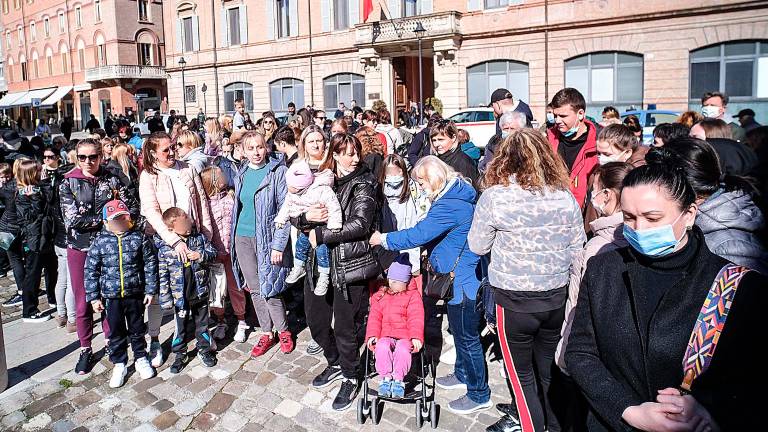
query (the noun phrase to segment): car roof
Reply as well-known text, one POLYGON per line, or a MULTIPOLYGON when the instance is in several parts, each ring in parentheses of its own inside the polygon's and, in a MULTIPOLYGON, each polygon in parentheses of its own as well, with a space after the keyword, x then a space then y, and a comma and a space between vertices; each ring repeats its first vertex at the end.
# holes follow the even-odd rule
POLYGON ((630 115, 645 114, 649 113, 654 114, 664 114, 679 115, 680 113, 676 111, 668 110, 634 110, 630 111, 626 111, 626 112, 620 114, 622 117, 630 115))

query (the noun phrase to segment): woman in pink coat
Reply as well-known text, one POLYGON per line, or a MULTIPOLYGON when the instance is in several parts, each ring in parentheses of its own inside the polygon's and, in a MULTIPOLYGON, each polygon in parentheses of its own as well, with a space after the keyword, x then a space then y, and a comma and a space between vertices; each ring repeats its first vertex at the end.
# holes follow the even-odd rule
POLYGON ((398 398, 404 397, 404 378, 411 366, 411 356, 422 348, 424 343, 424 311, 421 293, 414 284, 409 284, 411 277, 411 267, 407 258, 400 259, 406 255, 402 255, 391 264, 387 273, 388 286, 384 286, 370 298, 370 309, 367 326, 366 337, 368 348, 375 352, 377 372, 382 379, 379 389, 379 396, 398 398))
MULTIPOLYGON (((162 219, 163 212, 172 207, 180 207, 193 219, 197 230, 210 240, 213 232, 209 204, 198 173, 184 162, 176 160, 175 149, 168 134, 160 131, 150 135, 143 147, 143 169, 139 178, 139 195, 141 199, 141 214, 147 220, 146 231, 148 235, 158 234, 165 243, 172 246, 181 261, 186 262, 188 250, 185 242, 165 225, 162 219)), ((161 366, 164 359, 159 339, 159 335, 162 316, 162 311, 156 300, 148 306, 148 332, 151 338, 150 351, 151 362, 154 367, 161 366)))

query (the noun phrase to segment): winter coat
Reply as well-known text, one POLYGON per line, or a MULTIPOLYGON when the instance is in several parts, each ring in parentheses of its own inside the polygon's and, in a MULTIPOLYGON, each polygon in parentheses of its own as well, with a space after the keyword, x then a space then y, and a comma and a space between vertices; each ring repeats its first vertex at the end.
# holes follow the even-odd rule
POLYGON ((129 138, 128 144, 133 146, 138 154, 142 149, 143 143, 143 139, 140 134, 136 133, 134 133, 130 139, 129 138))
POLYGON ((566 286, 569 280, 569 271, 576 255, 581 252, 586 239, 582 223, 581 211, 570 191, 546 189, 540 192, 533 192, 523 189, 512 177, 508 186, 499 185, 493 186, 484 191, 479 200, 468 238, 470 250, 480 255, 491 254, 488 276, 491 285, 499 289, 513 291, 548 291, 566 286))
POLYGON ((386 337, 409 340, 414 339, 424 342, 424 308, 422 296, 420 290, 411 288, 396 294, 389 293, 387 287, 383 287, 372 295, 370 299, 370 309, 368 317, 366 335, 365 339, 386 337))
POLYGON ((119 235, 109 231, 105 228, 94 240, 87 254, 84 283, 87 302, 103 298, 111 299, 128 297, 138 295, 158 295, 158 260, 155 248, 150 238, 135 228, 119 235))
POLYGON ((721 138, 711 138, 706 140, 714 149, 718 156, 722 173, 735 176, 749 176, 754 175, 759 164, 759 160, 754 150, 747 145, 733 140, 721 138))
MULTIPOLYGON (((599 166, 596 147, 597 127, 588 120, 583 121, 588 127, 588 135, 586 141, 579 152, 570 171, 570 189, 580 207, 584 208, 589 184, 589 177, 597 165, 599 166)), ((561 136, 556 125, 547 130, 547 138, 554 152, 557 154, 561 136)))
POLYGON ((758 237, 758 232, 766 229, 764 216, 749 194, 739 190, 733 191, 727 191, 720 189, 700 205, 695 223, 703 231, 707 245, 714 254, 737 264, 746 266, 768 276, 768 252, 758 237))
POLYGON ((33 186, 29 192, 18 188, 14 196, 6 204, 6 208, 0 221, 0 231, 13 234, 24 247, 30 251, 37 253, 53 251, 55 231, 55 221, 52 208, 53 196, 52 189, 46 184, 39 186, 33 186))
POLYGON ((576 254, 570 270, 570 278, 565 311, 565 317, 561 333, 561 339, 557 347, 555 358, 556 362, 561 369, 565 370, 565 352, 564 348, 567 344, 573 322, 573 318, 578 299, 580 285, 590 259, 596 255, 627 246, 629 246, 623 235, 623 215, 621 211, 609 216, 602 217, 591 222, 591 231, 595 234, 586 244, 583 251, 576 254))
MULTIPOLYGON (((60 202, 65 225, 67 230, 67 246, 80 251, 87 251, 93 239, 98 235, 102 228, 102 211, 105 204, 116 198, 124 201, 130 212, 132 220, 139 220, 139 207, 138 198, 122 183, 118 177, 102 168, 94 178, 86 177, 78 167, 66 174, 59 188, 60 202)), ((143 200, 145 195, 141 194, 143 200)))
POLYGON ((390 124, 380 124, 376 126, 375 131, 380 133, 385 136, 385 142, 381 143, 386 145, 385 149, 386 154, 393 154, 403 143, 403 138, 399 130, 390 124))
POLYGON ((427 155, 431 154, 430 141, 429 137, 430 133, 430 129, 427 127, 424 128, 415 134, 414 133, 413 139, 409 147, 407 158, 410 166, 414 166, 418 160, 427 155))
MULTIPOLYGON (((415 200, 410 193, 404 202, 400 202, 400 189, 391 191, 385 183, 384 188, 384 194, 387 200, 387 204, 382 213, 382 232, 391 232, 411 228, 416 225, 419 220, 419 215, 417 211, 415 200), (392 222, 385 228, 385 222, 390 217, 392 222)), ((401 252, 408 254, 410 263, 412 268, 412 272, 419 272, 421 265, 420 247, 415 247, 401 252)), ((405 186, 410 188, 410 184, 405 186)))
POLYGON ((480 284, 478 267, 480 259, 467 245, 469 232, 475 207, 474 203, 477 195, 473 187, 465 181, 457 178, 449 181, 434 200, 425 218, 411 228, 382 235, 382 245, 385 249, 399 251, 421 246, 426 248, 432 268, 439 273, 456 272, 453 287, 453 296, 449 304, 460 304, 465 297, 474 301, 480 284))
MULTIPOLYGON (((146 233, 150 235, 157 233, 168 245, 174 245, 180 240, 179 236, 171 231, 162 220, 162 213, 168 209, 176 206, 176 198, 170 178, 160 170, 156 170, 156 174, 151 174, 145 169, 139 176, 139 188, 141 199, 141 214, 147 219, 146 233)), ((198 231, 210 240, 211 236, 212 222, 210 218, 210 208, 199 175, 184 162, 176 161, 176 169, 181 171, 181 178, 187 186, 190 198, 190 216, 198 231)))
POLYGON ((455 148, 443 154, 436 156, 441 160, 451 167, 465 178, 471 181, 472 186, 477 187, 480 176, 476 165, 472 159, 461 150, 461 146, 457 144, 455 148))
POLYGON ((481 150, 471 141, 461 144, 461 149, 474 163, 476 168, 481 157, 481 150))
POLYGON ((234 196, 232 191, 223 191, 209 197, 209 202, 213 224, 212 242, 218 253, 228 255, 231 242, 233 215, 235 201, 234 196))
POLYGON ((67 231, 65 225, 60 200, 60 186, 63 181, 66 174, 72 167, 65 165, 53 171, 48 171, 48 177, 44 182, 49 185, 52 193, 50 203, 52 207, 54 222, 54 246, 61 248, 66 248, 67 231))
MULTIPOLYGON (((617 249, 595 256, 590 261, 582 282, 573 325, 565 356, 568 370, 590 403, 589 431, 633 431, 620 417, 627 407, 657 400, 657 390, 679 387, 683 379, 683 359, 691 333, 705 299, 718 273, 727 261, 711 253, 705 245, 701 231, 695 226, 689 235, 696 237, 693 252, 681 279, 665 292, 649 320, 647 330, 638 328, 640 320, 637 304, 647 287, 634 285, 646 260, 629 247, 617 249)), ((723 431, 763 430, 764 388, 768 383, 764 374, 755 373, 754 360, 760 356, 764 330, 762 309, 768 300, 768 279, 753 270, 743 277, 735 297, 709 369, 692 384, 692 396, 707 409, 723 431)))
MULTIPOLYGON (((185 297, 184 284, 184 264, 179 260, 173 247, 156 234, 153 239, 157 250, 158 262, 159 303, 163 309, 188 310, 190 305, 185 297)), ((194 232, 184 241, 190 250, 201 253, 200 261, 189 261, 195 280, 195 288, 199 298, 203 298, 209 295, 209 270, 207 264, 214 260, 217 255, 213 246, 203 234, 194 232)))
MULTIPOLYGON (((254 194, 255 222, 259 287, 250 287, 251 291, 258 289, 264 298, 274 297, 282 293, 285 289, 285 278, 292 265, 292 254, 289 246, 290 234, 290 226, 286 225, 279 229, 275 227, 275 219, 286 198, 287 190, 285 175, 287 169, 280 159, 270 157, 267 163, 268 172, 254 194), (271 254, 272 250, 284 253, 281 265, 271 265, 271 254)), ((232 237, 229 246, 235 278, 238 288, 242 288, 244 282, 234 246, 234 237, 232 237)), ((242 164, 235 180, 235 197, 239 197, 242 186, 242 180, 248 168, 248 164, 242 164)), ((235 199, 231 230, 233 234, 241 211, 238 199, 235 199)))
POLYGON ((209 159, 207 155, 203 152, 203 147, 198 147, 192 149, 184 156, 180 158, 180 160, 187 163, 191 168, 192 166, 198 174, 202 172, 205 167, 209 164, 209 159))
POLYGON ((313 182, 303 193, 299 194, 288 193, 283 204, 275 218, 275 223, 279 226, 286 225, 291 217, 296 218, 305 213, 309 207, 315 204, 322 204, 328 209, 328 218, 327 227, 330 229, 341 229, 342 225, 342 213, 340 205, 335 193, 332 188, 334 184, 335 177, 329 169, 324 171, 315 173, 313 182))
MULTIPOLYGON (((317 244, 328 244, 331 255, 331 282, 337 291, 345 300, 350 301, 346 284, 372 279, 381 274, 382 267, 377 260, 376 250, 369 245, 369 237, 380 224, 380 207, 376 201, 377 183, 365 164, 360 164, 355 171, 343 177, 336 179, 335 187, 343 215, 343 224, 341 230, 333 231, 324 226, 315 228, 317 244)), ((311 269, 312 259, 306 265, 311 269)), ((308 270, 308 278, 312 272, 308 270)))

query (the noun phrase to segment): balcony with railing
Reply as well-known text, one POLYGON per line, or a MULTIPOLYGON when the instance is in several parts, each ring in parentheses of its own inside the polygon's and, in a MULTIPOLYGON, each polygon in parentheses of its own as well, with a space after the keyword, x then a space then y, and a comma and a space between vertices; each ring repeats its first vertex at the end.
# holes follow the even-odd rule
POLYGON ((167 75, 164 67, 158 66, 121 65, 120 65, 109 65, 86 69, 85 74, 85 80, 89 82, 96 81, 119 79, 166 79, 167 75))
POLYGON ((423 37, 425 39, 447 38, 461 35, 460 21, 461 13, 454 11, 447 11, 430 14, 359 24, 355 26, 355 42, 357 46, 372 46, 394 43, 416 41, 414 30, 419 21, 426 31, 423 37))

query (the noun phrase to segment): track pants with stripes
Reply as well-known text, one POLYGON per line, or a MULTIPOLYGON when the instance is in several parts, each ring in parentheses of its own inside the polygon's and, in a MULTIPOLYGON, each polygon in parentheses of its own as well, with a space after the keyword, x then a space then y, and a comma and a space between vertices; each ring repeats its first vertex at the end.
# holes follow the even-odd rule
POLYGON ((191 306, 189 310, 177 310, 175 314, 175 333, 172 345, 172 352, 179 354, 187 353, 187 342, 191 339, 193 334, 197 341, 197 348, 199 352, 207 352, 212 350, 212 344, 210 335, 208 331, 209 319, 209 309, 207 299, 200 301, 191 306))
POLYGON ((497 305, 496 309, 500 343, 506 369, 511 385, 520 423, 523 432, 560 431, 560 427, 553 413, 550 401, 549 389, 555 352, 559 339, 564 316, 564 306, 554 310, 530 313, 516 312, 497 305))

